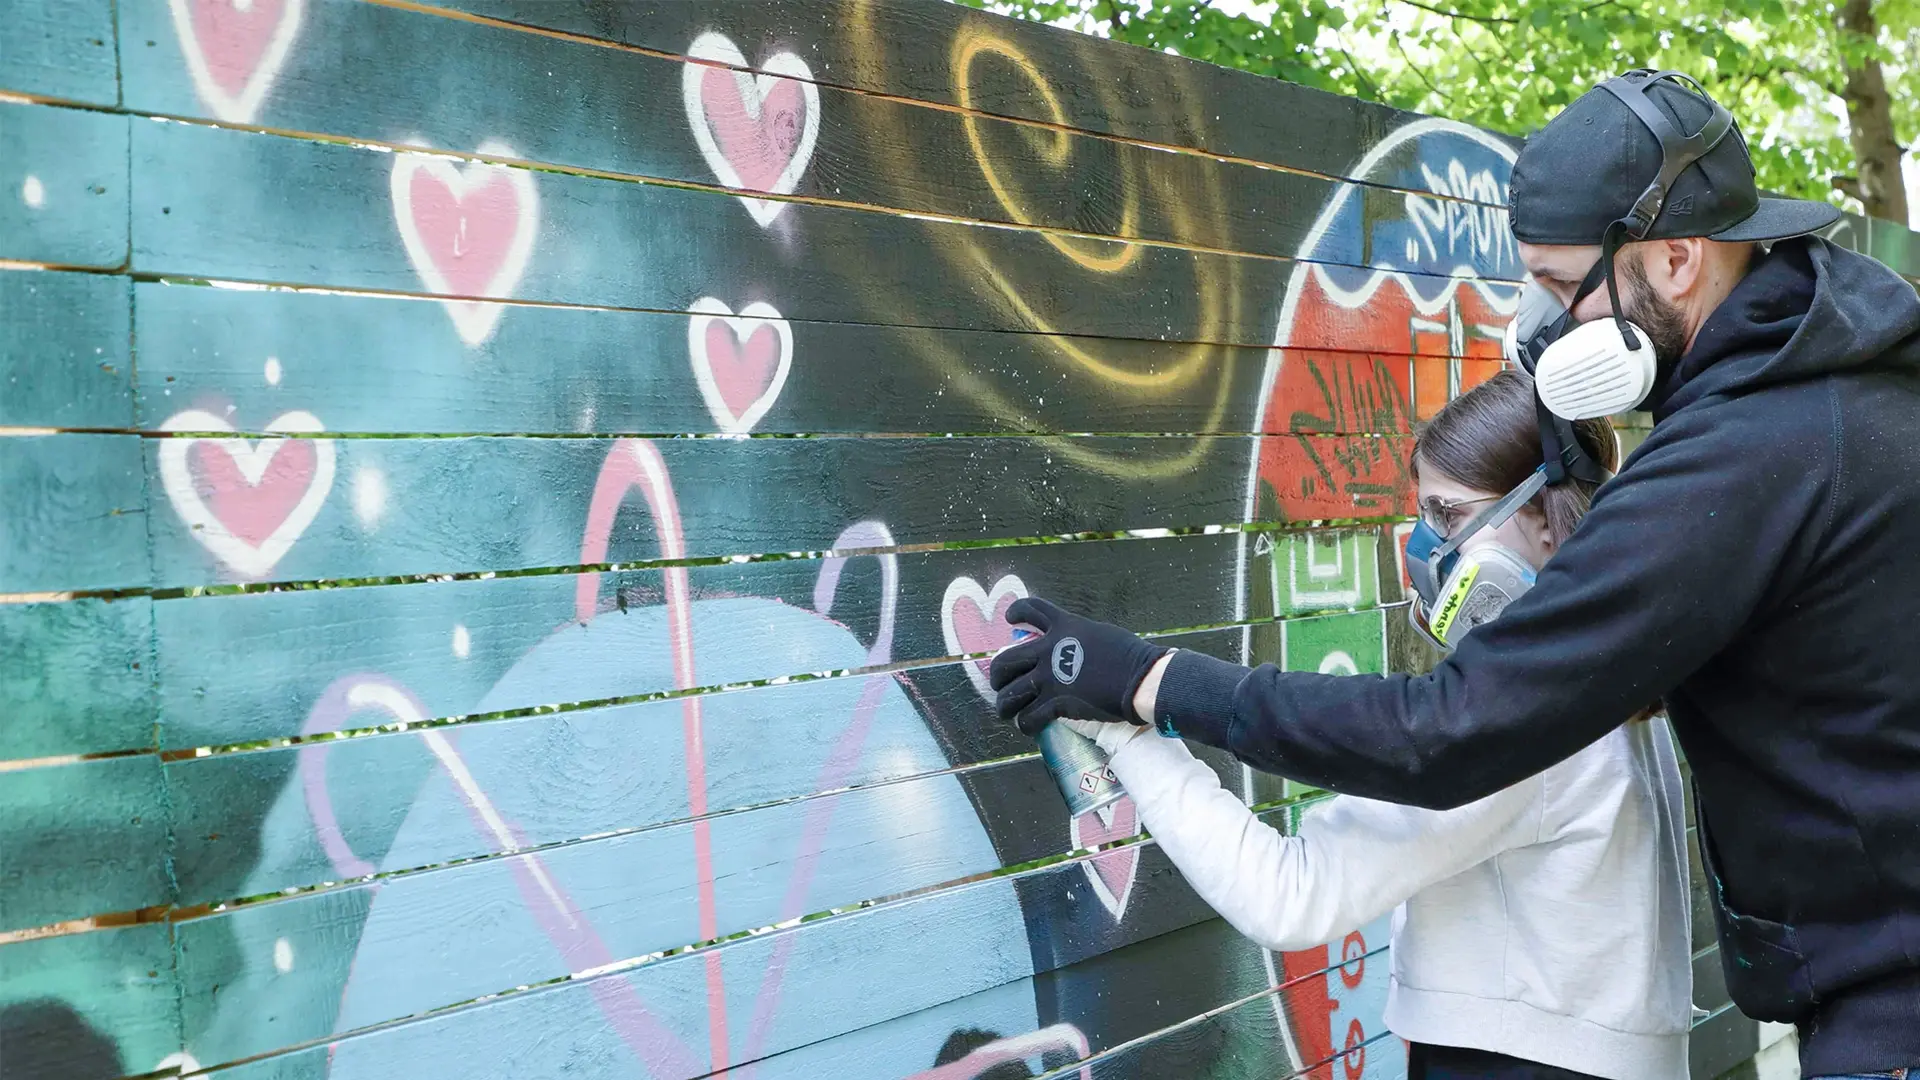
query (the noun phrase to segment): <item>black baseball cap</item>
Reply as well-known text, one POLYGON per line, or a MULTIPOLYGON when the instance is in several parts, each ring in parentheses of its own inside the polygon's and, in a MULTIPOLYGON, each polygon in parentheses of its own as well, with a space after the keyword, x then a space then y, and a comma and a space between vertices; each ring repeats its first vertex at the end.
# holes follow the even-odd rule
MULTIPOLYGON (((1511 171, 1510 222, 1517 240, 1540 245, 1598 245, 1613 223, 1628 218, 1663 168, 1663 140, 1624 98, 1639 93, 1643 104, 1659 110, 1675 129, 1669 136, 1682 138, 1703 132, 1724 110, 1689 80, 1669 72, 1633 71, 1606 84, 1589 90, 1526 140, 1511 171)), ((1842 211, 1826 203, 1759 196, 1749 150, 1736 124, 1716 144, 1678 174, 1643 239, 1702 237, 1725 242, 1773 241, 1816 232, 1838 221, 1842 211)))

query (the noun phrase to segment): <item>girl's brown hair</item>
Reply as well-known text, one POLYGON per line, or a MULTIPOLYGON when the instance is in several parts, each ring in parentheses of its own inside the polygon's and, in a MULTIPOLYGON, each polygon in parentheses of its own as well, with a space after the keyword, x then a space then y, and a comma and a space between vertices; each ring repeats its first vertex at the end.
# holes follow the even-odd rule
MULTIPOLYGON (((1505 369, 1446 405, 1418 435, 1411 464, 1416 480, 1423 464, 1465 486, 1493 494, 1505 494, 1521 484, 1542 463, 1543 453, 1531 378, 1516 369, 1505 369)), ((1544 514, 1556 548, 1567 540, 1589 507, 1597 484, 1572 478, 1563 484, 1544 488, 1529 504, 1544 514)), ((1574 434, 1587 454, 1610 473, 1617 469, 1618 447, 1610 419, 1597 418, 1573 422, 1574 434)), ((1647 720, 1662 709, 1658 701, 1630 717, 1630 722, 1647 720)))
MULTIPOLYGON (((1461 484, 1493 494, 1505 494, 1521 484, 1543 462, 1532 380, 1520 370, 1504 369, 1446 405, 1418 435, 1411 466, 1416 480, 1423 465, 1461 484)), ((1543 489, 1530 504, 1545 516, 1556 547, 1565 542, 1589 507, 1596 484, 1572 478, 1564 483, 1543 489)), ((1616 470, 1618 454, 1612 423, 1604 417, 1573 422, 1575 434, 1586 453, 1609 472, 1616 470)))

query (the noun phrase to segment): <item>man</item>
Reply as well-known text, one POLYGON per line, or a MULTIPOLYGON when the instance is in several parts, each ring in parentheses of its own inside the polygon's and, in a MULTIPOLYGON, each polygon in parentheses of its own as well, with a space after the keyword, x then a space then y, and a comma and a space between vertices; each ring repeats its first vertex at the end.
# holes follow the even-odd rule
MULTIPOLYGON (((1609 331, 1647 361, 1655 428, 1530 589, 1425 675, 1331 676, 1244 667, 1161 647, 1041 601, 1022 601, 1008 615, 1043 631, 997 656, 991 672, 1001 714, 1033 733, 1056 715, 1141 724, 1229 750, 1253 766, 1337 791, 1428 807, 1457 807, 1569 757, 1654 700, 1664 700, 1695 777, 1700 827, 1730 994, 1750 1017, 1796 1023, 1807 1078, 1920 1068, 1920 671, 1909 631, 1920 597, 1920 297, 1883 265, 1809 235, 1837 217, 1820 204, 1758 198, 1747 148, 1723 108, 1668 73, 1634 72, 1588 92, 1527 141, 1513 170, 1510 220, 1530 275, 1572 311, 1541 341, 1623 315, 1633 328, 1609 331)), ((1548 358, 1536 374, 1545 400, 1548 358)))

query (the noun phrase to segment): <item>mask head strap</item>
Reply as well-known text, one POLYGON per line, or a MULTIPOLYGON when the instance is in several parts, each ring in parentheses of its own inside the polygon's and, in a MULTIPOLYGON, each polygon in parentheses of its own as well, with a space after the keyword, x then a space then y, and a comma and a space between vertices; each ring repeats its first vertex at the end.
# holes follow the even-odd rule
POLYGON ((1543 464, 1532 473, 1521 484, 1471 519, 1429 555, 1427 561, 1428 570, 1435 590, 1445 580, 1441 569, 1470 537, 1484 529, 1500 527, 1547 485, 1547 466, 1543 464))
POLYGON ((1631 240, 1645 239, 1663 210, 1669 191, 1682 172, 1716 147, 1736 126, 1730 111, 1707 95, 1698 83, 1683 73, 1671 70, 1635 69, 1600 85, 1627 106, 1659 140, 1663 160, 1658 174, 1638 198, 1626 218, 1619 220, 1631 240), (1683 137, 1665 112, 1647 95, 1647 89, 1667 79, 1682 84, 1710 108, 1710 115, 1700 131, 1683 137))

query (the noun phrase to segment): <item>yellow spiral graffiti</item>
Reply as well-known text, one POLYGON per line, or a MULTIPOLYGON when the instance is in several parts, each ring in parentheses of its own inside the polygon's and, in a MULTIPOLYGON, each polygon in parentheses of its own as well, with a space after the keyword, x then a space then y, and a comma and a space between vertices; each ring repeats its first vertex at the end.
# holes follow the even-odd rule
MULTIPOLYGON (((1072 338, 1026 298, 1035 286, 1022 280, 1046 272, 1028 264, 1008 265, 969 231, 943 224, 935 248, 969 278, 982 281, 1024 328, 1035 332, 1045 351, 1081 379, 1091 377, 1118 391, 1146 399, 1178 393, 1211 375, 1214 381, 1201 431, 1217 431, 1230 403, 1229 351, 1218 345, 1240 321, 1240 267, 1235 259, 1195 252, 1181 253, 1192 264, 1194 309, 1190 326, 1166 328, 1166 335, 1188 343, 1167 345, 1167 356, 1141 368, 1101 354, 1094 328, 1077 328, 1072 338)), ((1054 85, 1023 50, 979 24, 969 24, 958 34, 950 52, 951 75, 969 153, 1008 222, 1038 226, 1058 225, 1037 215, 994 158, 988 132, 1016 132, 1026 159, 1059 171, 1071 168, 1074 145, 1098 138, 1074 133, 1054 85), (981 66, 1017 72, 1046 113, 1038 122, 997 120, 981 114, 976 87, 981 66)), ((1109 230, 1122 236, 1140 236, 1148 209, 1159 215, 1158 238, 1176 244, 1199 242, 1198 215, 1210 209, 1211 236, 1225 233, 1224 198, 1217 170, 1205 170, 1202 190, 1175 191, 1165 174, 1140 177, 1139 153, 1130 147, 1120 154, 1118 223, 1109 230)), ((874 296, 889 308, 887 321, 899 324, 918 354, 939 367, 950 390, 958 390, 995 415, 1035 431, 1047 428, 1028 403, 1009 397, 987 379, 943 335, 923 328, 940 322, 911 312, 912 298, 877 281, 874 296)), ((1133 272, 1160 265, 1180 248, 1037 231, 1084 279, 1066 284, 1124 297, 1133 272)), ((1163 457, 1133 451, 1123 456, 1098 451, 1085 441, 1070 440, 1057 447, 1066 458, 1109 475, 1142 478, 1171 476, 1194 468, 1215 444, 1206 440, 1172 442, 1181 450, 1163 457)), ((913 133, 901 126, 874 141, 892 174, 908 185, 924 175, 928 163, 913 152, 913 133)), ((874 23, 873 0, 855 0, 851 30, 875 69, 883 69, 888 50, 874 23)), ((1092 79, 1104 110, 1114 106, 1114 80, 1092 79)), ((1040 287, 1058 292, 1062 284, 1051 273, 1040 287)), ((1197 95, 1175 93, 1174 100, 1197 100, 1197 95)))

